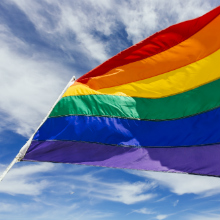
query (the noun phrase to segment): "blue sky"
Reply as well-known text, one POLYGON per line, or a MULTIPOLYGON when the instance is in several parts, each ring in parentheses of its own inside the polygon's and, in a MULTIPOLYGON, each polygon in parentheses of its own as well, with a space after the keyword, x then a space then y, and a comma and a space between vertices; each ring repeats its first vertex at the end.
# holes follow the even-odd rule
MULTIPOLYGON (((5 169, 41 122, 62 90, 73 75, 77 78, 112 56, 152 34, 173 24, 202 15, 220 4, 220 0, 203 1, 199 0, 137 0, 133 1, 109 0, 1 0, 0 5, 0 88, 1 93, 0 100, 0 173, 5 169)), ((0 185, 0 219, 9 220, 13 219, 54 220, 90 220, 95 219, 124 220, 136 219, 177 220, 220 220, 220 178, 204 177, 191 175, 159 173, 64 164, 20 162, 16 164, 0 185)))

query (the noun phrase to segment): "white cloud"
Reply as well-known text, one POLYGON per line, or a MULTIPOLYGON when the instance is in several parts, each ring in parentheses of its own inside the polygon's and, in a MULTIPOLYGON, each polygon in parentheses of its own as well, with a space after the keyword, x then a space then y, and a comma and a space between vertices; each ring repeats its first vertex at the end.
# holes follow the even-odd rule
POLYGON ((2 203, 1 201, 0 206, 0 213, 5 212, 11 212, 14 208, 15 207, 11 204, 7 203, 2 203))
POLYGON ((168 217, 172 215, 175 215, 173 214, 166 215, 162 214, 159 214, 158 212, 150 210, 150 209, 145 208, 141 208, 141 209, 134 210, 130 213, 127 214, 129 214, 136 213, 148 215, 154 215, 154 217, 150 219, 156 218, 154 219, 161 220, 166 219, 168 217))
MULTIPOLYGON (((78 218, 76 215, 76 219, 78 220, 82 220, 87 219, 85 220, 96 219, 105 219, 113 216, 115 214, 111 213, 108 213, 96 211, 86 211, 86 212, 78 214, 78 218)), ((74 216, 75 218, 75 215, 74 216)))
POLYGON ((181 22, 185 20, 191 19, 202 15, 208 11, 212 9, 211 8, 210 2, 205 2, 198 0, 190 0, 186 2, 179 1, 177 2, 174 0, 171 1, 169 6, 171 14, 172 13, 174 13, 178 15, 177 18, 177 22, 181 22), (173 6, 175 7, 170 7, 173 6))
MULTIPOLYGON (((50 189, 50 192, 57 195, 62 195, 67 194, 74 198, 76 193, 79 194, 83 197, 93 198, 97 201, 104 200, 122 203, 129 205, 148 200, 153 198, 157 195, 150 192, 150 190, 155 187, 154 183, 136 182, 132 183, 123 181, 113 182, 108 182, 99 178, 96 178, 94 173, 86 174, 78 174, 79 170, 67 171, 62 170, 62 165, 56 166, 51 163, 41 163, 34 165, 30 165, 14 168, 6 175, 5 179, 1 182, 0 187, 0 193, 5 193, 13 195, 17 194, 32 195, 40 195, 45 188, 50 189), (53 171, 55 167, 59 167, 62 171, 61 179, 59 175, 47 177, 46 180, 39 177, 39 175, 44 172, 53 171), (55 178, 56 178, 56 184, 54 185, 55 178), (74 190, 74 194, 70 194, 74 190), (75 172, 73 176, 73 171, 75 172)), ((2 173, 6 166, 1 165, 0 168, 0 173, 2 173)), ((42 201, 43 204, 51 206, 53 204, 49 202, 42 201)), ((151 212, 145 208, 139 212, 151 212)), ((41 200, 38 198, 33 199, 37 202, 41 200)), ((56 172, 58 174, 58 168, 56 172)))
MULTIPOLYGON (((105 50, 105 46, 104 43, 100 42, 100 40, 95 38, 90 32, 91 28, 91 20, 93 20, 96 15, 90 13, 92 17, 90 17, 84 13, 76 11, 68 6, 62 6, 61 8, 60 6, 61 14, 59 26, 59 31, 63 34, 67 34, 68 31, 72 31, 76 36, 77 41, 82 48, 84 52, 90 56, 92 55, 92 57, 100 62, 101 62, 105 61, 108 57, 105 50)), ((110 30, 109 30, 106 28, 100 30, 107 35, 110 30)), ((100 26, 95 26, 94 24, 93 28, 99 31, 100 26)), ((108 27, 107 24, 106 27, 108 27)))
POLYGON ((192 193, 195 194, 202 196, 209 196, 220 193, 220 179, 215 177, 208 177, 196 175, 179 174, 171 173, 149 172, 141 171, 128 171, 133 174, 154 180, 156 180, 159 184, 169 188, 173 193, 180 195, 192 193))
POLYGON ((43 59, 47 57, 40 58, 41 54, 31 51, 27 44, 11 34, 6 26, 0 25, 0 45, 1 49, 0 54, 0 78, 1 82, 0 93, 2 94, 0 97, 0 110, 1 114, 0 118, 1 120, 0 129, 12 130, 25 136, 29 137, 38 126, 41 120, 43 119, 71 76, 70 71, 62 65, 47 59, 43 59), (20 51, 22 49, 29 53, 27 54, 20 51))
POLYGON ((47 211, 44 210, 43 213, 38 214, 37 218, 36 215, 30 218, 36 220, 34 219, 51 220, 59 220, 64 218, 65 215, 65 219, 70 220, 74 219, 75 220, 85 220, 102 219, 106 219, 110 217, 114 216, 114 213, 109 212, 105 212, 94 210, 95 209, 92 210, 88 208, 84 207, 75 207, 74 205, 69 207, 66 207, 61 204, 60 204, 59 208, 57 205, 56 209, 50 209, 47 211))
MULTIPOLYGON (((37 195, 41 194, 44 189, 50 185, 49 181, 43 180, 36 180, 36 177, 40 174, 44 172, 50 171, 53 169, 54 165, 49 163, 41 163, 43 164, 35 165, 28 165, 16 168, 14 168, 6 175, 5 179, 1 182, 0 187, 0 193, 5 193, 13 195, 17 194, 30 195, 34 196, 37 195)), ((1 165, 1 169, 0 172, 4 171, 3 170, 1 165)), ((7 206, 4 208, 7 209, 7 206)))
POLYGON ((173 204, 174 207, 178 205, 177 204, 179 203, 179 200, 176 200, 173 204))
POLYGON ((194 18, 200 16, 210 10, 211 10, 210 2, 202 2, 198 0, 189 0, 186 2, 179 0, 162 1, 160 0, 150 0, 144 1, 138 0, 136 1, 122 1, 117 5, 116 3, 115 8, 120 8, 117 12, 118 18, 125 26, 126 31, 128 35, 128 39, 135 43, 139 42, 150 35, 175 23, 194 18))
POLYGON ((99 31, 106 35, 111 35, 111 18, 104 15, 108 7, 107 4, 101 3, 96 4, 91 2, 63 1, 62 3, 56 0, 52 1, 48 0, 43 3, 39 1, 16 0, 12 0, 9 2, 16 4, 27 16, 41 35, 43 37, 51 44, 55 47, 59 47, 67 54, 83 52, 87 57, 95 60, 99 63, 102 62, 108 58, 105 47, 105 44, 92 33, 94 31, 99 31), (76 37, 76 40, 73 38, 76 37))
POLYGON ((81 220, 106 219, 115 215, 111 212, 104 212, 93 209, 88 208, 80 205, 76 203, 63 204, 63 200, 58 203, 54 197, 53 206, 49 206, 41 200, 36 202, 32 202, 26 203, 22 201, 18 202, 13 201, 12 203, 0 203, 0 219, 10 220, 15 218, 15 216, 20 219, 47 220, 59 220, 64 218, 65 215, 65 220, 81 220))
POLYGON ((151 214, 155 214, 155 212, 146 208, 142 208, 140 209, 134 210, 130 213, 128 214, 135 213, 133 212, 137 213, 149 215, 151 214))
POLYGON ((156 219, 161 220, 165 219, 169 216, 167 215, 158 215, 157 214, 156 219))
POLYGON ((139 182, 137 182, 133 184, 129 183, 122 183, 102 184, 101 182, 101 185, 105 185, 105 189, 104 191, 100 190, 95 191, 95 195, 94 196, 98 198, 112 201, 119 202, 126 204, 133 204, 139 202, 148 200, 154 197, 154 195, 150 193, 146 193, 146 190, 150 188, 147 184, 139 182))
POLYGON ((149 35, 155 30, 157 29, 158 23, 158 15, 155 11, 156 4, 150 1, 129 1, 127 2, 123 2, 121 8, 120 6, 120 11, 119 15, 122 22, 125 25, 129 40, 132 40, 133 43, 136 43, 142 40, 149 35))
POLYGON ((108 58, 108 48, 106 48, 107 44, 102 42, 100 38, 96 38, 93 32, 97 31, 106 36, 109 36, 121 31, 117 26, 119 23, 123 25, 128 36, 128 39, 135 43, 143 39, 157 31, 166 27, 172 24, 199 16, 211 9, 210 3, 197 0, 190 0, 184 3, 180 0, 163 1, 157 0, 151 0, 143 1, 139 0, 135 1, 125 1, 105 0, 87 1, 83 0, 79 1, 72 1, 66 0, 61 2, 57 0, 45 0, 43 5, 41 1, 35 0, 31 2, 27 0, 10 0, 22 10, 33 23, 40 34, 55 44, 57 44, 68 53, 68 51, 81 50, 100 62, 102 62, 108 58), (75 34, 78 45, 70 41, 72 38, 67 37, 71 34, 75 34))
POLYGON ((95 198, 117 202, 123 203, 128 205, 133 204, 151 199, 156 195, 148 192, 152 187, 153 189, 154 185, 149 183, 149 184, 142 182, 128 183, 130 182, 116 182, 108 183, 99 179, 95 178, 94 176, 88 175, 82 175, 84 176, 74 177, 75 180, 85 181, 88 185, 84 186, 82 184, 78 185, 78 184, 74 186, 77 188, 82 188, 83 190, 87 190, 86 195, 88 195, 95 198))
POLYGON ((163 197, 157 200, 156 202, 161 202, 165 200, 171 196, 172 195, 168 195, 168 196, 163 197))
POLYGON ((190 220, 218 220, 220 219, 220 215, 218 214, 207 214, 209 215, 205 214, 201 214, 197 215, 193 215, 187 216, 187 219, 190 220))

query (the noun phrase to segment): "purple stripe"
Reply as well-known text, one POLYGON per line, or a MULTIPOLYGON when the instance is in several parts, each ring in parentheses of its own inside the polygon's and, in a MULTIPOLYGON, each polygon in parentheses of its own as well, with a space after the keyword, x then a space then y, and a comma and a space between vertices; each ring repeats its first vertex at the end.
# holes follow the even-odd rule
POLYGON ((195 147, 162 148, 141 148, 123 147, 82 142, 60 141, 33 141, 23 160, 42 161, 68 163, 79 164, 108 167, 134 169, 172 172, 181 172, 206 175, 220 176, 220 144, 195 147))

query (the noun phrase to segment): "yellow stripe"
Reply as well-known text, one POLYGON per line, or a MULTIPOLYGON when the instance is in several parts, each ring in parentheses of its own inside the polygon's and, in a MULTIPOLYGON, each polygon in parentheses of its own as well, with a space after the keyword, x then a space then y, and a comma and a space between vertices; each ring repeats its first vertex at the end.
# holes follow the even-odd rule
MULTIPOLYGON (((76 83, 78 84, 72 86, 68 88, 66 92, 64 93, 63 97, 69 96, 84 95, 89 95, 100 94, 104 94, 100 92, 90 88, 87 86, 83 84, 79 83, 76 83)), ((117 95, 120 96, 127 96, 127 95, 120 92, 117 92, 117 95)), ((105 94, 107 94, 106 92, 105 94)))
POLYGON ((78 83, 76 84, 74 84, 67 89, 67 90, 63 95, 63 97, 69 96, 80 95, 87 95, 100 94, 102 93, 95 90, 91 89, 87 86, 83 85, 85 84, 78 83))
POLYGON ((120 86, 112 87, 98 90, 99 92, 107 94, 118 95, 118 91, 129 96, 135 97, 156 98, 166 97, 169 96, 185 92, 220 78, 220 49, 218 51, 210 55, 203 59, 191 64, 173 71, 154 77, 132 83, 125 84, 120 86))
POLYGON ((142 97, 147 98, 158 98, 165 97, 185 92, 220 78, 220 49, 218 51, 201 60, 186 66, 178 69, 158 76, 143 80, 132 83, 130 83, 119 86, 102 89, 97 91, 88 87, 88 86, 82 84, 78 84, 69 88, 63 96, 83 95, 96 94, 108 94, 122 96, 142 97))

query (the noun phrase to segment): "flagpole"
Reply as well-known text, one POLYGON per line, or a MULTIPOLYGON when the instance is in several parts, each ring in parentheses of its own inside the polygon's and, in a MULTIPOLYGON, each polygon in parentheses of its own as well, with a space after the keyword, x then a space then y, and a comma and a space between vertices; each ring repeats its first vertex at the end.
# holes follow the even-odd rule
POLYGON ((14 164, 22 160, 24 157, 28 149, 29 148, 34 136, 39 129, 47 119, 50 114, 55 106, 59 101, 62 97, 65 92, 70 85, 74 83, 75 79, 75 76, 73 76, 66 86, 57 99, 46 116, 40 124, 34 133, 29 139, 23 147, 22 147, 17 155, 6 169, 2 174, 0 177, 0 183, 3 180, 6 175, 10 170, 13 166, 14 164))

